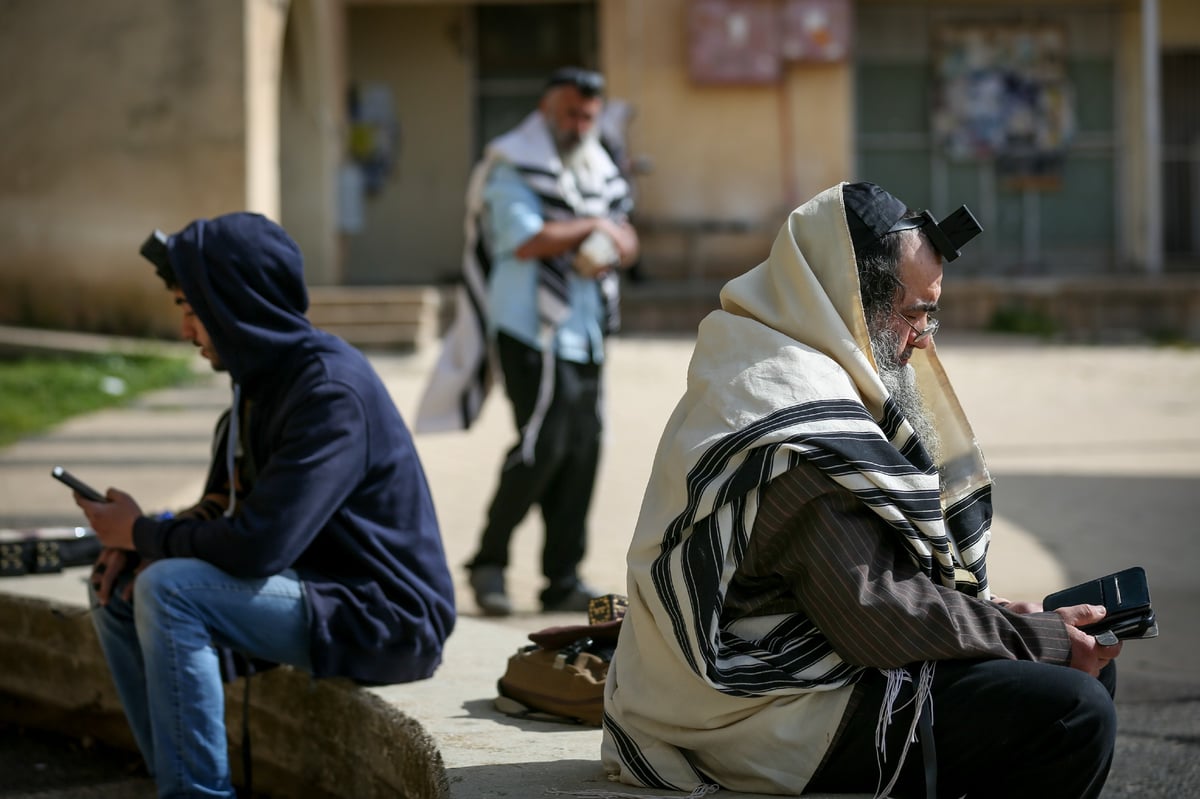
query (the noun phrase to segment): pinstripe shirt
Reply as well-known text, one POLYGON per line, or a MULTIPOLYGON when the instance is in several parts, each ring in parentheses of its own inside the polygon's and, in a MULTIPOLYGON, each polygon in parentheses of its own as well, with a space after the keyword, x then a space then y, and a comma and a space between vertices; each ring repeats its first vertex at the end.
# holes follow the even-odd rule
POLYGON ((801 611, 825 634, 839 657, 853 665, 888 669, 919 661, 961 659, 1023 659, 1066 665, 1071 650, 1064 622, 1054 613, 1016 614, 998 604, 972 597, 932 582, 894 542, 886 522, 812 464, 800 464, 766 485, 746 555, 728 588, 724 619, 801 611))

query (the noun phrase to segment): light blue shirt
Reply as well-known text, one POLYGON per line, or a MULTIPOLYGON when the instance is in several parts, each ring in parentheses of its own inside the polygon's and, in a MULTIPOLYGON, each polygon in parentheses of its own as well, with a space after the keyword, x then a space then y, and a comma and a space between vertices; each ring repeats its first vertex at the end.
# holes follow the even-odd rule
MULTIPOLYGON (((516 258, 515 249, 541 231, 544 225, 540 199, 524 181, 516 167, 501 162, 491 170, 483 191, 484 211, 482 223, 485 227, 492 261, 488 290, 489 334, 500 331, 539 351, 543 348, 538 338, 539 318, 536 302, 539 264, 537 260, 516 258)), ((568 277, 569 316, 555 332, 554 347, 557 358, 579 363, 602 363, 604 354, 602 326, 604 307, 596 281, 571 273, 568 277)))

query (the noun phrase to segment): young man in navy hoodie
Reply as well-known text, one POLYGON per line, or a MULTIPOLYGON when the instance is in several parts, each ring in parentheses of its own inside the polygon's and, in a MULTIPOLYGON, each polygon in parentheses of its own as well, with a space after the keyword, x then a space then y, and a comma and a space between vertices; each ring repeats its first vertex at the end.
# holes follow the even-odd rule
POLYGON ((257 214, 237 213, 194 222, 170 237, 157 232, 142 246, 182 312, 181 332, 217 370, 230 374, 234 402, 217 424, 212 461, 201 502, 169 519, 145 516, 131 495, 110 487, 105 503, 74 497, 105 547, 95 566, 90 593, 96 629, 129 722, 161 795, 234 796, 227 756, 220 650, 249 659, 290 665, 319 677, 341 676, 372 685, 428 679, 440 663, 443 645, 455 622, 453 588, 427 481, 409 432, 377 373, 357 349, 309 324, 301 252, 282 228, 257 214))

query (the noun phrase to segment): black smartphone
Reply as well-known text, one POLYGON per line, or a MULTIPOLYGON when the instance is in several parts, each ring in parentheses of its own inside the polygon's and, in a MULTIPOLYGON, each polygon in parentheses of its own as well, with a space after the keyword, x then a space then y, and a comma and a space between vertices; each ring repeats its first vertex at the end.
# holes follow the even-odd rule
POLYGON ((86 499, 96 502, 108 502, 107 498, 98 491, 77 478, 61 466, 55 466, 51 472, 51 476, 70 487, 86 499))
POLYGON ((1082 631, 1095 636, 1100 643, 1110 645, 1119 640, 1154 637, 1159 634, 1144 568, 1136 566, 1050 594, 1043 601, 1043 609, 1047 611, 1079 604, 1103 605, 1107 611, 1105 618, 1097 623, 1080 627, 1082 631))

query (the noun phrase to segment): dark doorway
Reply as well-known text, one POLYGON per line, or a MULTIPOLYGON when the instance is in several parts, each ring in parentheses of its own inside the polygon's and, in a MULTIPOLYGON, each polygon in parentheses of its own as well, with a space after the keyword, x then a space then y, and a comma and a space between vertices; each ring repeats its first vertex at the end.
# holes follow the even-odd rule
POLYGON ((571 65, 597 69, 597 26, 595 3, 589 2, 481 5, 475 8, 476 41, 477 45, 475 152, 479 155, 486 142, 516 125, 536 106, 546 77, 556 68, 571 65))

